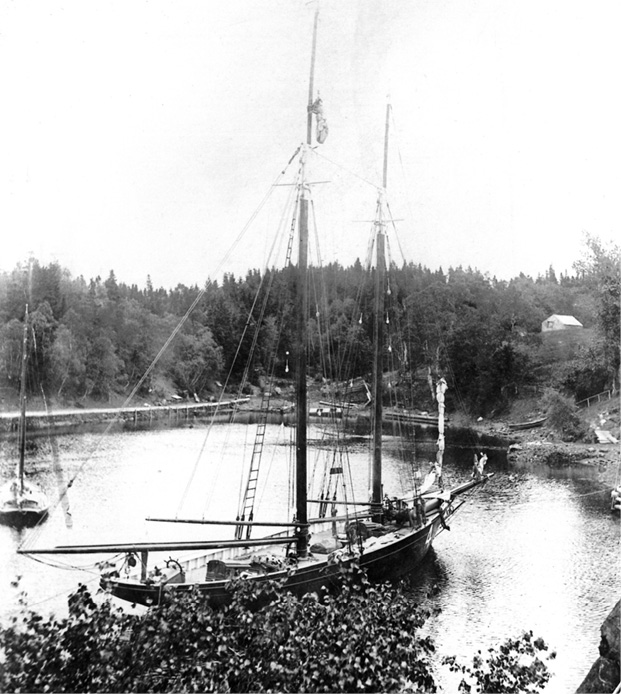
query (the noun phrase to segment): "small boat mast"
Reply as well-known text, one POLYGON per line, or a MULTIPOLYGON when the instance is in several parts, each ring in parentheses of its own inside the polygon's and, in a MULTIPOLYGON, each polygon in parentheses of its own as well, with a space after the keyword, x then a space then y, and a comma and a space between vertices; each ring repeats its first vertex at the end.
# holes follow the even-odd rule
POLYGON ((22 348, 22 354, 20 378, 20 411, 19 434, 19 447, 18 470, 19 492, 22 496, 24 493, 24 469, 25 457, 26 435, 26 388, 28 335, 29 313, 29 308, 27 303, 25 309, 22 348))

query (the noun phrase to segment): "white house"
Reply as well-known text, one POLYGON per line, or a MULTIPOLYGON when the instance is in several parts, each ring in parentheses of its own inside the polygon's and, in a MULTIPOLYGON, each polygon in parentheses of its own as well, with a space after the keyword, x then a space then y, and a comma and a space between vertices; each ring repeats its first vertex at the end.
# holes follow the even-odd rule
POLYGON ((569 330, 582 329, 583 325, 573 316, 553 314, 541 324, 541 331, 543 332, 563 330, 569 330))

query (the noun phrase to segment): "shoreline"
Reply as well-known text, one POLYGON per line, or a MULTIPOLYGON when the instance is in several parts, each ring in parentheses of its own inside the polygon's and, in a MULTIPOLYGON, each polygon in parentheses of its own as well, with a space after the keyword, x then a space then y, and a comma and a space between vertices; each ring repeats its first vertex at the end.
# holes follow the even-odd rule
POLYGON ((598 478, 602 484, 613 489, 619 482, 621 459, 621 445, 617 442, 562 442, 547 426, 525 430, 509 430, 506 424, 496 424, 475 428, 490 434, 508 439, 507 458, 508 462, 518 467, 546 466, 552 468, 583 465, 590 468, 597 468, 598 478))
MULTIPOLYGON (((235 414, 248 424, 258 421, 259 402, 256 398, 233 396, 221 402, 192 402, 138 405, 131 407, 105 407, 65 408, 49 411, 31 411, 26 414, 27 428, 30 436, 34 437, 103 431, 142 430, 151 428, 190 427, 208 420, 217 406, 221 411, 217 421, 226 422, 235 414)), ((447 426, 458 438, 465 430, 476 435, 478 441, 471 446, 506 449, 508 462, 521 466, 546 465, 550 467, 581 465, 597 467, 601 482, 612 488, 618 484, 621 449, 618 442, 563 442, 546 426, 520 430, 510 428, 512 422, 506 419, 476 422, 455 416, 447 426)), ((0 412, 0 440, 6 440, 16 433, 20 417, 19 410, 0 412)), ((269 414, 270 421, 289 423, 292 406, 288 400, 276 397, 272 399, 269 414)), ((593 420, 590 425, 593 430, 602 408, 595 408, 584 418, 593 420)), ((615 405, 609 423, 616 434, 619 406, 615 405)), ((432 432, 436 428, 433 423, 411 422, 432 432)), ((352 418, 352 426, 356 428, 356 410, 344 415, 352 418)), ((360 421, 368 419, 367 410, 361 409, 358 413, 360 421)))

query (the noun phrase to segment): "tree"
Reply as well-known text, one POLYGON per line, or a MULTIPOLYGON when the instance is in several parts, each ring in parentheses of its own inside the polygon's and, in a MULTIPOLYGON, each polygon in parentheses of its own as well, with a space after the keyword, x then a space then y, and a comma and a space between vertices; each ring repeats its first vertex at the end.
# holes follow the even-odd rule
POLYGON ((34 309, 44 302, 49 306, 52 316, 56 319, 60 318, 64 310, 64 300, 61 287, 63 271, 59 264, 55 262, 47 266, 41 266, 37 261, 33 261, 32 268, 32 281, 31 300, 34 309))
POLYGON ((615 244, 611 244, 607 247, 596 237, 585 233, 584 241, 586 248, 585 257, 574 264, 574 268, 593 289, 598 299, 598 326, 603 338, 604 355, 609 367, 610 376, 613 382, 619 380, 620 359, 619 340, 621 325, 620 317, 621 309, 621 247, 615 244))
POLYGON ((185 333, 181 333, 176 337, 174 347, 174 356, 171 367, 171 375, 179 389, 192 393, 200 393, 209 383, 220 377, 220 371, 222 367, 222 350, 215 344, 210 329, 205 327, 199 329, 195 335, 185 333))
POLYGON ((86 360, 86 390, 85 395, 95 395, 109 400, 116 388, 122 365, 121 360, 116 356, 113 343, 111 339, 102 335, 98 337, 90 344, 86 360))
POLYGON ((604 391, 608 386, 610 377, 609 366, 605 357, 603 348, 599 343, 589 346, 580 348, 577 357, 561 364, 556 371, 556 381, 562 390, 573 395, 576 401, 583 400, 594 394, 604 391))
POLYGON ((19 377, 21 365, 23 336, 23 323, 15 318, 0 327, 0 374, 9 381, 14 382, 19 388, 19 377))
MULTIPOLYGON (((167 394, 173 378, 179 388, 196 391, 207 388, 215 373, 230 386, 247 378, 259 385, 258 377, 271 372, 286 377, 287 352, 293 354, 295 319, 295 266, 261 272, 253 269, 240 278, 227 273, 220 284, 208 281, 203 295, 196 286, 179 285, 173 290, 156 289, 148 276, 145 288, 124 285, 111 270, 106 280, 73 278, 56 264, 45 267, 33 261, 32 284, 25 264, 8 273, 0 273, 0 358, 4 363, 4 388, 14 385, 15 326, 23 320, 25 302, 36 320, 37 344, 34 362, 38 367, 40 382, 68 398, 87 395, 104 398, 132 389, 139 381, 144 392, 167 394), (183 331, 162 356, 160 348, 183 317, 183 331), (186 319, 187 310, 199 295, 202 299, 186 319), (156 354, 161 359, 155 368, 150 369, 156 354)), ((589 321, 598 325, 601 341, 562 372, 558 386, 588 395, 589 380, 597 390, 605 372, 603 389, 613 383, 619 368, 619 251, 588 237, 588 253, 576 266, 579 275, 557 277, 552 267, 535 281, 524 275, 504 283, 473 269, 453 268, 447 273, 412 264, 389 267, 386 314, 391 335, 386 337, 385 369, 396 375, 407 394, 399 393, 400 402, 429 408, 424 376, 429 368, 450 378, 452 399, 478 415, 493 412, 506 405, 527 379, 544 379, 545 354, 536 348, 541 322, 550 313, 575 314, 587 328, 589 321)), ((309 373, 339 381, 370 374, 373 330, 373 271, 357 262, 347 269, 335 263, 309 269, 309 373)))
POLYGON ((52 347, 54 342, 57 322, 54 318, 51 306, 47 301, 42 301, 31 314, 30 322, 33 340, 32 340, 30 365, 31 373, 36 377, 31 380, 44 388, 49 385, 49 379, 51 375, 50 360, 52 347))
POLYGON ((50 360, 51 376, 58 397, 65 389, 71 393, 77 393, 84 381, 85 370, 85 356, 70 328, 62 324, 57 331, 50 353, 50 360))
MULTIPOLYGON (((133 388, 143 376, 152 364, 161 348, 172 333, 178 320, 176 317, 168 314, 161 317, 150 312, 135 299, 125 298, 119 299, 116 309, 115 331, 116 339, 116 352, 123 365, 123 372, 126 386, 133 388)), ((144 384, 144 389, 148 391, 158 374, 166 372, 175 357, 168 352, 161 359, 144 384)))
POLYGON ((556 431, 564 441, 574 441, 583 437, 586 433, 586 427, 578 415, 574 402, 553 389, 549 388, 544 394, 543 403, 546 409, 547 423, 550 427, 556 431))

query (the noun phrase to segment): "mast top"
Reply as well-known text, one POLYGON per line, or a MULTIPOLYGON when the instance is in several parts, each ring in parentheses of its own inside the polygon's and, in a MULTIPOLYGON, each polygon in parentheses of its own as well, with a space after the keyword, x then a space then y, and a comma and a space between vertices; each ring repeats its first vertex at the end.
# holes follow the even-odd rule
POLYGON ((306 145, 312 145, 312 122, 314 99, 314 75, 316 51, 317 31, 319 11, 318 3, 315 10, 312 43, 310 73, 307 112, 307 132, 306 145))
POLYGON ((388 161, 388 153, 389 131, 389 124, 391 105, 389 101, 386 106, 386 116, 385 129, 384 150, 383 175, 383 188, 385 192, 387 185, 388 161))

